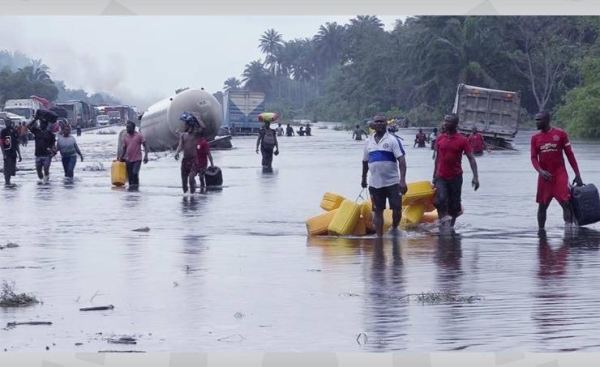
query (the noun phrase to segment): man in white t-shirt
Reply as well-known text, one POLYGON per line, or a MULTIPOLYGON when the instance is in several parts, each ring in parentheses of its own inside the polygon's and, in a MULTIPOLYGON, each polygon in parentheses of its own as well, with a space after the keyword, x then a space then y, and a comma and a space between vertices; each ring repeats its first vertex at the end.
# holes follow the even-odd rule
POLYGON ((387 200, 393 213, 392 230, 396 235, 401 217, 401 195, 406 194, 407 188, 405 179, 406 169, 405 152, 399 138, 387 132, 387 125, 385 116, 375 116, 372 125, 375 133, 366 140, 364 148, 362 178, 361 186, 367 188, 367 172, 371 171, 370 180, 368 185, 374 214, 373 221, 378 237, 383 237, 383 213, 387 200))

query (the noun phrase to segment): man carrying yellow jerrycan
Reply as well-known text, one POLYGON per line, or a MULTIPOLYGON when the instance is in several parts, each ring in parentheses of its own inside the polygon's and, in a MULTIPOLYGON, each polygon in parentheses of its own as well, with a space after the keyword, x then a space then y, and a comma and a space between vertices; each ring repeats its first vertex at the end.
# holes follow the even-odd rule
MULTIPOLYGON (((376 132, 365 141, 362 168, 362 179, 361 184, 364 190, 368 186, 371 199, 371 203, 359 205, 349 200, 343 200, 339 205, 336 212, 331 214, 326 214, 307 220, 307 228, 310 234, 315 234, 320 231, 324 223, 330 220, 327 227, 327 233, 334 235, 343 235, 352 234, 358 222, 363 224, 356 234, 367 231, 367 226, 373 227, 378 237, 383 237, 384 227, 384 211, 388 201, 392 216, 392 221, 391 225, 393 234, 397 236, 401 218, 401 196, 407 192, 406 178, 406 168, 405 153, 401 143, 396 136, 387 132, 387 125, 385 116, 375 116, 372 127, 376 132), (367 182, 367 173, 371 172, 369 186, 367 182), (363 211, 363 221, 359 220, 363 211), (373 214, 371 222, 371 211, 373 214), (360 209, 364 206, 364 210, 360 209)), ((322 207, 327 208, 322 202, 322 207)))
POLYGON ((362 177, 361 186, 367 189, 367 173, 371 171, 368 188, 372 203, 373 221, 377 237, 383 237, 383 213, 386 207, 386 201, 390 202, 389 206, 392 211, 392 227, 393 235, 397 234, 401 218, 401 208, 400 195, 407 193, 405 152, 398 138, 387 132, 387 122, 385 116, 375 116, 372 124, 375 131, 365 142, 362 166, 362 177))

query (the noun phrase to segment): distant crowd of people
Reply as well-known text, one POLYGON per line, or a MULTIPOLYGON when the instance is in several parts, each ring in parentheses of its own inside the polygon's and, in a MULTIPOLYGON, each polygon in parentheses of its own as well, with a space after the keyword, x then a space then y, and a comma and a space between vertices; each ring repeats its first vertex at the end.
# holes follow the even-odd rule
POLYGON ((72 181, 74 177, 74 170, 78 155, 83 162, 83 157, 76 140, 71 134, 71 127, 68 123, 63 125, 57 137, 54 132, 54 127, 59 117, 50 110, 39 109, 30 123, 16 125, 12 119, 8 118, 3 119, 5 127, 0 132, 0 139, 4 163, 4 170, 5 186, 14 186, 10 179, 16 175, 16 163, 22 160, 20 145, 27 146, 28 134, 31 133, 35 142, 35 148, 34 152, 36 172, 40 183, 48 183, 50 176, 50 168, 53 158, 60 153, 65 177, 67 181, 72 181))

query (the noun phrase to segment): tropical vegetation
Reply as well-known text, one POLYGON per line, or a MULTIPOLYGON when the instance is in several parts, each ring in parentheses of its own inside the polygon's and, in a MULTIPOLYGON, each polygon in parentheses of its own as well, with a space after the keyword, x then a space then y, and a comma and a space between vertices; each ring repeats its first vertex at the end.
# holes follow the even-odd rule
POLYGON ((526 124, 531 122, 531 115, 541 110, 553 111, 556 121, 576 136, 600 137, 598 114, 600 107, 600 17, 559 17, 421 16, 398 20, 393 30, 387 31, 376 16, 356 16, 348 24, 324 23, 313 37, 287 40, 275 29, 267 29, 256 44, 264 55, 263 59, 250 61, 242 72, 241 79, 232 76, 224 82, 224 91, 246 89, 265 93, 268 108, 288 119, 297 118, 355 123, 371 118, 374 114, 384 113, 391 117, 407 117, 413 125, 434 126, 453 106, 458 83, 520 92, 522 108, 521 120, 526 124))

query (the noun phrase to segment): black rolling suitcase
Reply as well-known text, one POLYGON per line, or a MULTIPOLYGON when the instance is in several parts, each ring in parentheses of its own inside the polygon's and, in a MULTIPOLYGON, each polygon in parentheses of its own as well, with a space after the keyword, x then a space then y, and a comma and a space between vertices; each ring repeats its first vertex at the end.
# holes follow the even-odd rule
POLYGON ((208 167, 205 172, 205 180, 207 187, 210 186, 222 186, 223 182, 223 178, 221 169, 216 166, 212 166, 214 167, 208 167))
POLYGON ((571 205, 576 223, 581 226, 595 223, 600 221, 600 196, 598 190, 594 184, 588 184, 583 186, 573 186, 571 189, 571 205))

